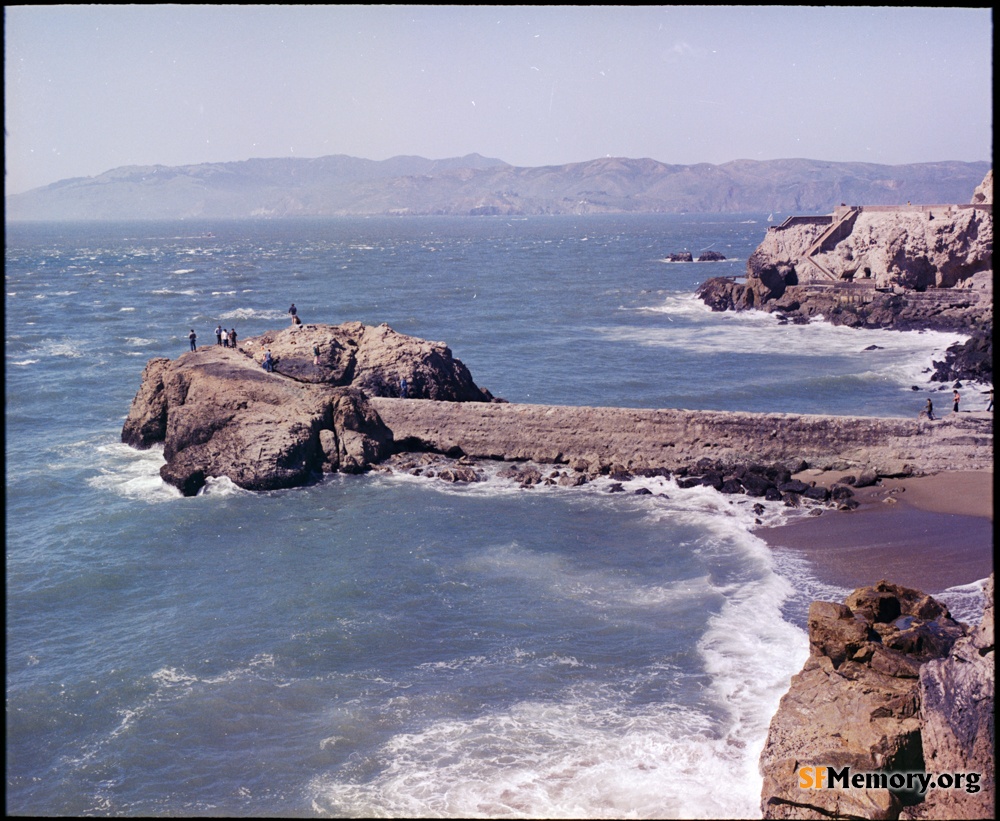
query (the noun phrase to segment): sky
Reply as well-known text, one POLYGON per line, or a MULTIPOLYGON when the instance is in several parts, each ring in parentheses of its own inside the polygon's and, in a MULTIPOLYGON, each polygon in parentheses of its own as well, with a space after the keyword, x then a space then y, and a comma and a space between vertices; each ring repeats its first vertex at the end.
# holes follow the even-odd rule
POLYGON ((526 167, 568 164, 609 156, 652 159, 671 164, 800 158, 892 164, 992 160, 992 8, 784 6, 565 6, 7 5, 5 9, 5 188, 9 195, 72 177, 90 177, 124 165, 181 165, 278 157, 309 158, 340 154, 380 161, 400 154, 442 159, 476 153, 526 167))

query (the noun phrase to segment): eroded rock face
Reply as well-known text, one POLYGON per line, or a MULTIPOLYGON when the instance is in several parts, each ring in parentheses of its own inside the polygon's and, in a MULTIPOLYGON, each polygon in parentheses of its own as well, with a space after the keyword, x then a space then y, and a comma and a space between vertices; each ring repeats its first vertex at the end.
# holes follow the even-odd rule
MULTIPOLYGON (((992 654, 992 608, 989 612, 989 638, 979 629, 966 638, 966 628, 953 620, 946 607, 921 592, 881 581, 875 586, 857 589, 843 604, 816 602, 810 607, 808 621, 810 656, 800 673, 795 676, 773 719, 760 761, 763 778, 762 811, 765 818, 855 817, 872 819, 970 817, 978 816, 937 814, 933 804, 945 791, 931 791, 924 796, 869 788, 811 789, 800 780, 801 767, 850 767, 852 773, 891 772, 992 772, 992 673, 987 680, 984 667, 970 675, 959 662, 988 646, 992 654), (989 741, 977 745, 976 732, 986 733, 989 741)), ((977 806, 966 793, 949 792, 946 798, 959 802, 966 812, 977 806)))
POLYGON ((275 373, 303 382, 358 387, 371 396, 400 397, 401 380, 406 379, 408 397, 452 401, 491 401, 492 395, 475 384, 467 367, 455 358, 444 343, 428 341, 394 332, 388 325, 366 326, 359 322, 350 322, 335 326, 309 323, 271 332, 243 341, 241 348, 261 363, 266 350, 271 350, 275 373))
POLYGON ((237 350, 210 344, 173 360, 157 359, 149 361, 122 431, 122 441, 141 450, 163 442, 166 463, 161 470, 161 477, 187 495, 195 495, 209 477, 227 477, 237 485, 254 491, 300 486, 322 471, 361 472, 390 454, 394 438, 368 402, 368 395, 398 395, 400 378, 408 378, 412 395, 457 401, 488 401, 490 395, 477 387, 463 364, 443 345, 397 334, 385 325, 373 328, 352 322, 341 326, 305 325, 244 341, 237 350), (259 361, 269 347, 276 366, 273 372, 264 371, 259 361), (320 349, 318 366, 312 346, 320 349))
POLYGON ((832 323, 858 327, 976 331, 992 336, 992 273, 993 229, 992 204, 992 171, 976 190, 970 205, 843 207, 826 217, 795 217, 768 229, 762 242, 748 259, 746 281, 709 280, 699 288, 699 296, 714 310, 758 309, 777 313, 796 323, 820 316, 832 323))
POLYGON ((974 204, 993 204, 993 173, 992 168, 987 174, 982 183, 976 188, 971 201, 974 204))
POLYGON ((991 575, 984 591, 986 604, 981 624, 956 642, 947 657, 927 662, 920 670, 921 727, 923 756, 927 772, 944 773, 980 773, 979 792, 970 792, 964 789, 931 791, 923 804, 907 809, 901 817, 918 818, 976 819, 995 817, 995 721, 994 580, 991 575))

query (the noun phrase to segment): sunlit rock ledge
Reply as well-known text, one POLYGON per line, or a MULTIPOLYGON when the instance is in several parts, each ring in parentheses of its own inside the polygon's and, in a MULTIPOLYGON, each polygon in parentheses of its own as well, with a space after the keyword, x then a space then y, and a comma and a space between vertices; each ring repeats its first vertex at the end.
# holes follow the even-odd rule
POLYGON ((764 819, 847 818, 892 819, 972 819, 995 817, 995 741, 994 576, 989 576, 984 591, 984 612, 979 626, 956 623, 945 606, 920 591, 883 581, 854 591, 843 603, 814 601, 808 613, 809 659, 794 677, 771 722, 759 763, 762 776, 761 809, 764 819), (858 784, 831 784, 829 789, 816 789, 818 769, 829 779, 828 767, 862 776, 858 784), (890 789, 889 775, 919 773, 925 777, 924 791, 890 789), (935 789, 925 789, 935 778, 959 774, 976 779, 952 790, 943 780, 935 789))
MULTIPOLYGON (((337 326, 310 324, 268 333, 242 342, 237 349, 208 344, 174 359, 150 359, 122 429, 122 441, 141 450, 162 443, 166 461, 160 476, 187 496, 197 494, 208 477, 225 477, 246 490, 270 490, 306 485, 325 472, 365 472, 397 453, 425 451, 458 457, 557 464, 584 477, 621 471, 700 474, 717 487, 762 496, 768 489, 738 476, 741 465, 780 465, 786 472, 804 467, 851 469, 879 477, 992 467, 992 420, 989 414, 961 413, 931 422, 920 420, 661 409, 598 408, 512 404, 499 401, 474 383, 466 367, 443 344, 401 335, 384 325, 376 327, 347 323, 337 326), (262 361, 270 350, 274 371, 263 370, 262 361), (403 378, 408 398, 399 397, 403 378)), ((775 490, 783 477, 771 476, 775 490)))

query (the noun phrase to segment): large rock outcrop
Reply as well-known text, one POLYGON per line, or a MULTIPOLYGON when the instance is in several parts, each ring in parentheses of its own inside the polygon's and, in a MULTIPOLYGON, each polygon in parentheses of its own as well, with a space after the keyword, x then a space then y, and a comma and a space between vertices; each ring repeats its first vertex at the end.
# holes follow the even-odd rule
POLYGON ((762 811, 765 818, 988 818, 993 808, 993 764, 992 580, 987 591, 987 607, 982 626, 971 631, 951 618, 946 607, 920 592, 881 581, 874 586, 856 590, 843 604, 813 602, 808 615, 810 655, 801 672, 795 676, 772 721, 760 762, 763 778, 762 811), (983 775, 979 792, 942 788, 899 790, 879 783, 877 773, 953 774, 975 772, 983 775), (829 775, 822 783, 812 767, 864 775, 863 786, 829 785, 829 775))
POLYGON ((492 395, 475 384, 468 369, 444 343, 429 341, 395 332, 388 325, 366 326, 360 322, 350 322, 339 325, 301 324, 246 339, 239 347, 261 364, 266 351, 271 350, 274 372, 299 382, 337 386, 354 386, 373 396, 400 396, 401 380, 406 379, 408 397, 457 402, 477 402, 492 401, 492 395))
POLYGON ((831 224, 808 219, 770 230, 748 261, 746 282, 717 277, 700 286, 698 294, 714 310, 758 309, 781 314, 796 321, 821 316, 832 323, 860 327, 955 330, 967 331, 992 328, 992 211, 986 208, 964 208, 951 212, 943 209, 935 219, 927 220, 927 212, 905 208, 898 210, 861 210, 841 240, 830 243, 830 250, 809 254, 831 224))
POLYGON ((993 243, 992 170, 973 194, 970 205, 842 206, 831 215, 791 217, 781 225, 770 227, 763 241, 749 258, 745 282, 729 278, 711 278, 698 289, 699 297, 715 311, 762 309, 796 323, 820 317, 832 323, 856 327, 957 331, 973 336, 970 345, 953 347, 950 360, 939 364, 939 380, 967 379, 992 382, 993 243))
POLYGON ((236 349, 205 345, 174 360, 155 359, 148 362, 122 431, 122 441, 141 450, 163 442, 166 461, 160 476, 189 496, 198 492, 208 477, 226 477, 245 489, 267 490, 301 485, 320 472, 365 470, 391 453, 392 435, 368 403, 369 395, 398 395, 400 378, 407 377, 415 395, 455 400, 487 402, 488 394, 477 387, 463 364, 444 345, 398 334, 384 325, 373 329, 356 322, 338 326, 305 325, 247 340, 236 349), (259 361, 270 348, 277 368, 265 373, 259 361), (318 366, 312 346, 320 349, 318 366))

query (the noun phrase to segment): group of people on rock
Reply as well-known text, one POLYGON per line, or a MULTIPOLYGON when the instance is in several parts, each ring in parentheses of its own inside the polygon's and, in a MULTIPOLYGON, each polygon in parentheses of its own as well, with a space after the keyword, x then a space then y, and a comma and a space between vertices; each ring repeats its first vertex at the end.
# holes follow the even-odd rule
MULTIPOLYGON (((215 330, 215 334, 218 345, 228 348, 237 348, 237 333, 235 328, 225 329, 219 324, 215 330)), ((188 336, 191 351, 195 351, 197 347, 197 335, 194 329, 191 329, 188 336)))
POLYGON ((215 329, 215 333, 217 340, 217 344, 229 348, 236 348, 237 338, 237 333, 235 328, 227 330, 220 325, 215 329))

